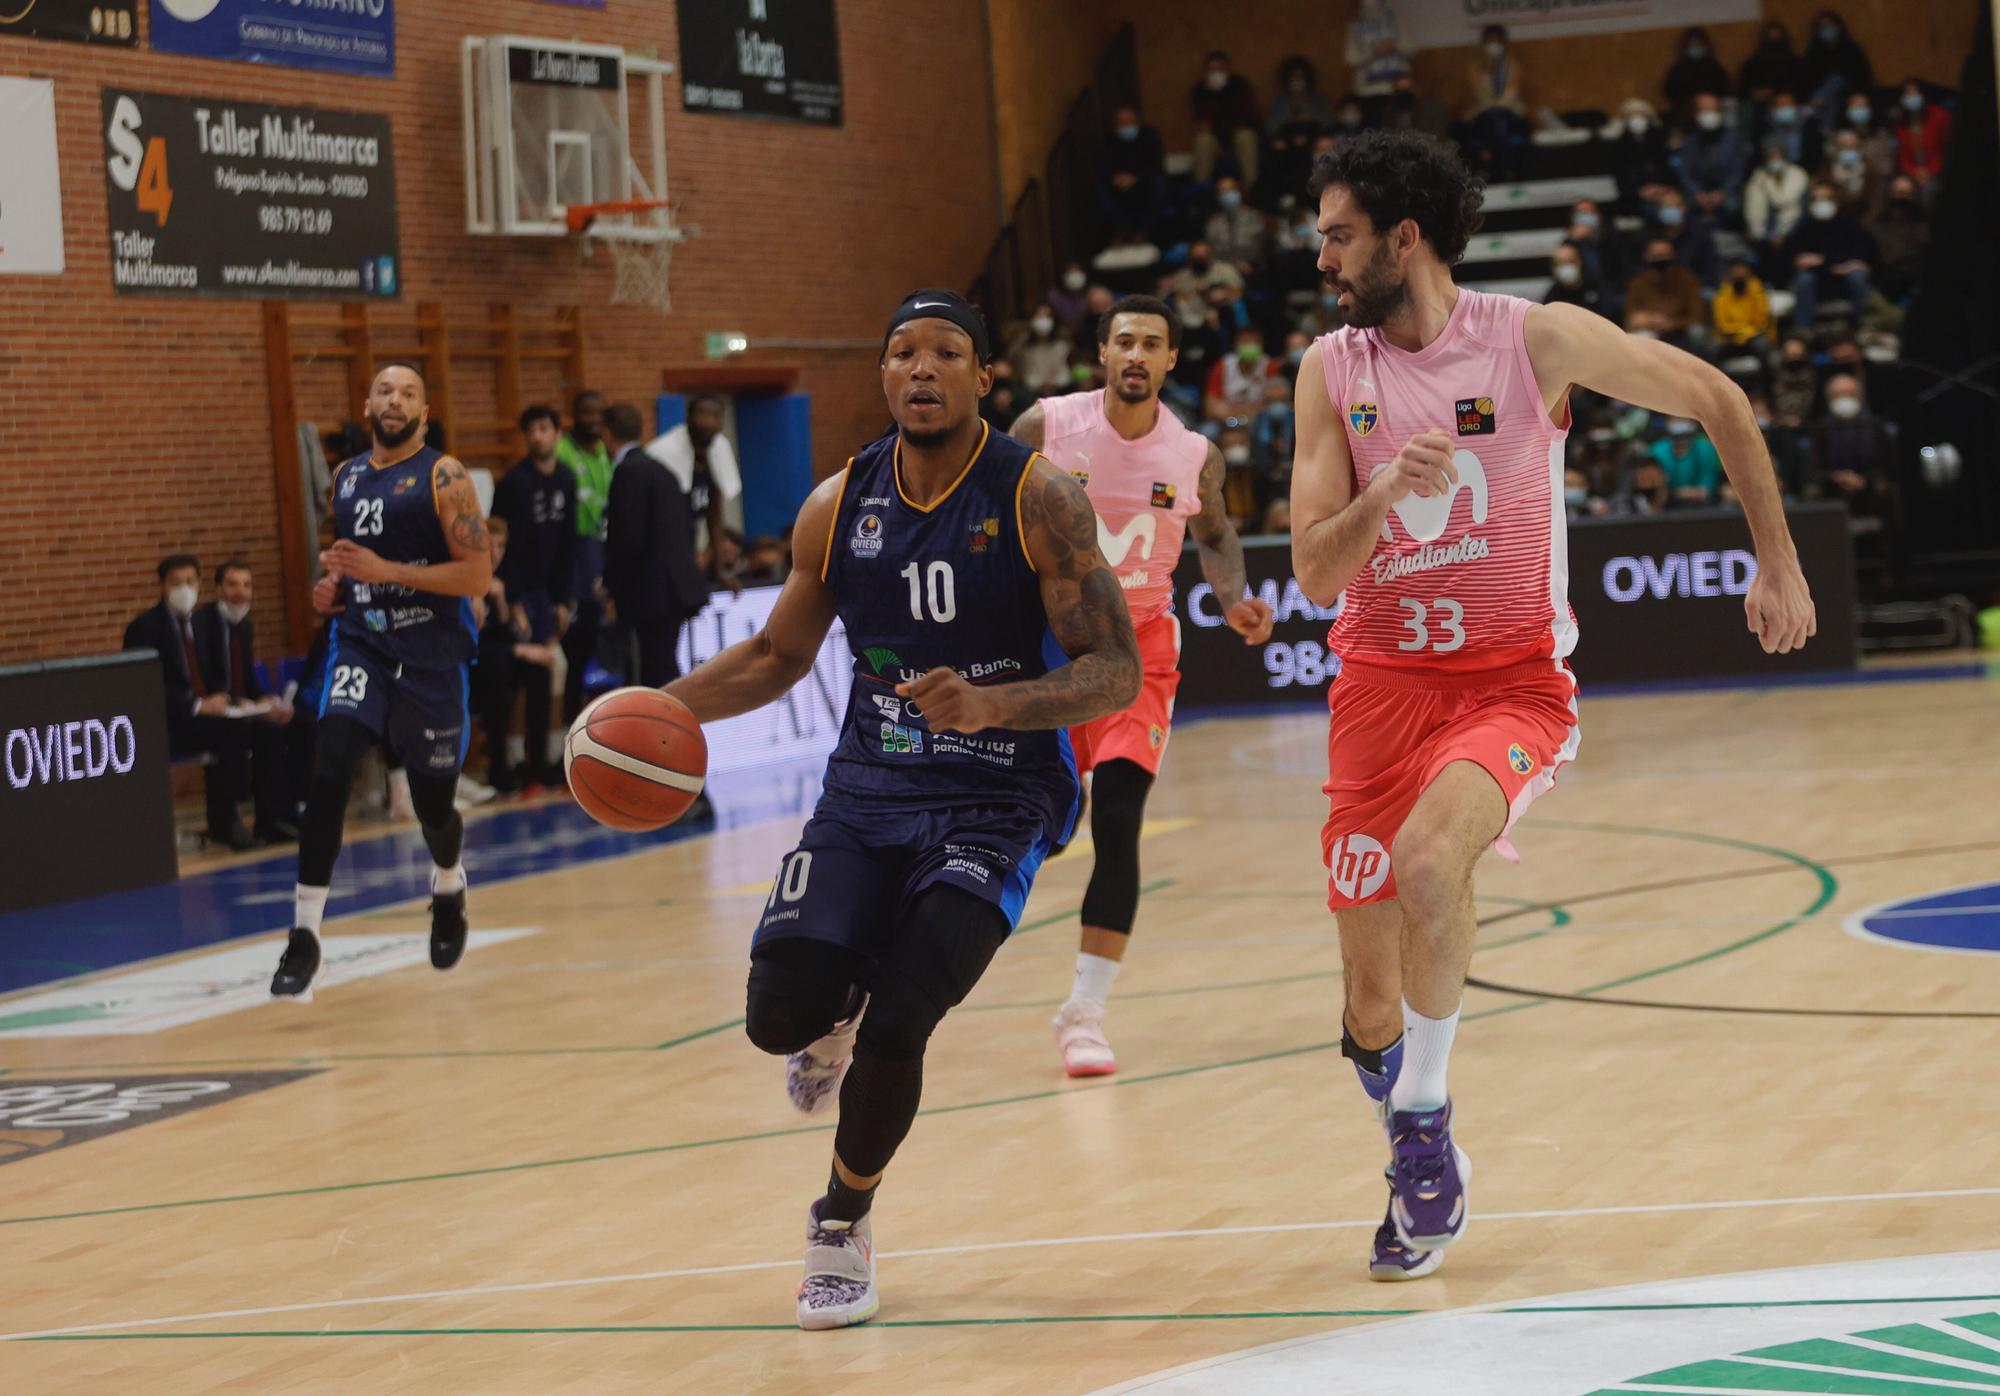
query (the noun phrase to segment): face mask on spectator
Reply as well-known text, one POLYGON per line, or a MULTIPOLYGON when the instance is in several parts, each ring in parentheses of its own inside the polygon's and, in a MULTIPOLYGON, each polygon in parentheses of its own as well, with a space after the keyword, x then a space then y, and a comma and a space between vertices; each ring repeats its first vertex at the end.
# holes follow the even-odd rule
POLYGON ((1773 422, 1768 412, 1759 411, 1755 415, 1755 419, 1760 430, 1768 430, 1773 422))
POLYGON ((1814 219, 1823 221, 1832 219, 1838 209, 1832 200, 1814 200, 1810 206, 1811 215, 1814 219))
POLYGON ((1226 87, 1229 76, 1227 70, 1209 70, 1205 76, 1206 86, 1212 91, 1219 91, 1226 87))
POLYGON ((218 608, 220 612, 230 624, 240 624, 249 613, 249 606, 235 604, 224 601, 218 601, 218 608))
POLYGON ((1817 35, 1821 42, 1827 44, 1832 44, 1837 42, 1841 36, 1841 30, 1838 25, 1831 23, 1819 25, 1817 35))
POLYGON ((1600 215, 1593 211, 1582 211, 1573 214, 1573 225, 1588 229, 1595 229, 1600 226, 1600 215))
POLYGON ((1054 321, 1052 317, 1043 315, 1037 315, 1030 320, 1032 331, 1037 335, 1046 337, 1051 334, 1054 328, 1054 321))
POLYGON ((1836 158, 1841 164, 1849 166, 1857 166, 1862 163, 1863 153, 1859 149, 1846 148, 1839 151, 1836 158))
POLYGON ((1302 364, 1303 359, 1307 351, 1305 346, 1296 346, 1287 351, 1286 361, 1289 366, 1295 368, 1302 364))
POLYGON ((1252 342, 1239 345, 1236 351, 1240 361, 1246 365, 1254 365, 1263 358, 1263 350, 1261 346, 1252 342))
POLYGON ((1500 59, 1505 53, 1505 45, 1498 41, 1490 41, 1484 44, 1484 52, 1489 59, 1496 60, 1500 59))
POLYGON ((1706 43, 1694 40, 1686 45, 1684 51, 1685 57, 1691 60, 1699 61, 1707 56, 1708 50, 1706 43))
POLYGON ((1739 273, 1732 276, 1731 281, 1731 286, 1736 293, 1741 294, 1746 291, 1749 283, 1749 276, 1744 273, 1739 273))
POLYGON ((1134 141, 1139 137, 1140 127, 1135 124, 1128 124, 1117 127, 1117 134, 1120 139, 1126 141, 1134 141))
POLYGON ((1670 257, 1649 257, 1646 264, 1657 273, 1664 273, 1674 265, 1674 260, 1670 257))
POLYGON ((1351 109, 1344 109, 1338 115, 1338 122, 1345 129, 1351 130, 1357 129, 1362 125, 1363 115, 1359 110, 1351 109))
POLYGON ((1773 106, 1770 113, 1772 121, 1779 126, 1790 126, 1797 120, 1797 108, 1793 105, 1773 106))
POLYGON ((1189 262, 1190 269, 1198 275, 1206 273, 1213 265, 1212 257, 1192 257, 1189 262))
POLYGON ((1720 111, 1704 110, 1696 114, 1696 121, 1699 128, 1705 131, 1713 131, 1719 129, 1722 124, 1722 117, 1720 111))
POLYGON ((1251 452, 1249 445, 1237 443, 1224 448, 1222 453, 1226 463, 1233 466, 1244 465, 1249 463, 1251 452))
POLYGON ((1847 108, 1847 116, 1850 124, 1859 126, 1868 124, 1872 114, 1872 109, 1865 105, 1854 105, 1847 108))
POLYGON ((1862 403, 1858 398, 1847 395, 1832 398, 1829 403, 1829 410, 1833 416, 1844 420, 1853 418, 1859 415, 1862 409, 1862 403))
POLYGON ((169 608, 175 615, 184 618, 191 614, 196 604, 198 593, 197 587, 193 585, 181 585, 170 588, 167 593, 167 601, 169 608))
POLYGON ((1788 166, 1788 162, 1783 157, 1774 157, 1766 161, 1766 169, 1774 176, 1782 175, 1788 166))
POLYGON ((1232 210, 1240 206, 1242 199, 1240 191, 1229 190, 1218 193, 1218 205, 1225 210, 1232 210))
POLYGON ((1330 312, 1337 312, 1339 308, 1339 297, 1337 292, 1329 291, 1322 293, 1321 298, 1322 308, 1330 312))
POLYGON ((1573 286, 1579 283, 1581 278, 1581 270, 1578 264, 1565 262, 1554 264, 1552 270, 1553 277, 1559 283, 1565 286, 1573 286))
POLYGON ((1182 318, 1184 326, 1191 329, 1202 329, 1206 324, 1206 314, 1201 311, 1190 310, 1182 312, 1182 318))
POLYGON ((1582 508, 1588 503, 1588 492, 1586 488, 1574 486, 1566 486, 1564 490, 1564 498, 1566 506, 1573 508, 1582 508))
POLYGON ((1648 118, 1638 115, 1634 115, 1627 118, 1625 124, 1630 134, 1636 137, 1643 136, 1649 128, 1650 124, 1648 118))
POLYGON ((1657 212, 1658 221, 1665 227, 1676 227, 1681 225, 1685 218, 1685 210, 1679 205, 1667 205, 1659 208, 1657 212))
POLYGON ((1065 273, 1063 279, 1063 284, 1065 288, 1073 292, 1080 291, 1085 287, 1087 280, 1085 273, 1080 270, 1072 270, 1065 273))
POLYGON ((1910 112, 1919 112, 1925 107, 1926 103, 1924 96, 1920 93, 1904 93, 1901 99, 1903 107, 1910 112))

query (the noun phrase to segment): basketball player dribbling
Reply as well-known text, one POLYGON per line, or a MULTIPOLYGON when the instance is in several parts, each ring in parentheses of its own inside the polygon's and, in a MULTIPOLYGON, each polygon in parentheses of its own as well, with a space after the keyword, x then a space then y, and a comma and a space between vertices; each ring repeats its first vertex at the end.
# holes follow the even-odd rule
POLYGON ((1226 466, 1216 444, 1186 427, 1158 401, 1161 387, 1177 361, 1182 323, 1170 306, 1152 296, 1127 296, 1102 316, 1096 330, 1108 388, 1040 400, 1017 419, 1010 431, 1081 482, 1099 516, 1099 546, 1123 586, 1146 672, 1138 703, 1071 731, 1080 771, 1090 777, 1093 866, 1081 911, 1082 933, 1071 994, 1054 1021, 1058 1049, 1069 1077, 1111 1074, 1117 1063, 1102 1026, 1106 1000, 1129 945, 1140 891, 1139 846, 1145 803, 1165 753, 1179 678, 1180 626, 1173 608, 1173 576, 1186 530, 1195 536, 1203 572, 1227 624, 1253 646, 1268 640, 1274 618, 1266 602, 1246 597, 1242 545, 1222 505, 1226 466))
POLYGON ((896 430, 867 445, 806 499, 794 529, 795 565, 763 629, 664 689, 706 722, 771 703, 809 673, 836 615, 855 658, 850 703, 815 812, 795 850, 784 858, 751 946, 745 1031, 758 1048, 787 1057, 787 1096, 809 1114, 839 1100, 831 1176, 808 1216, 805 1278, 796 1300, 800 1327, 821 1330, 864 1322, 879 1309, 870 1210, 877 1184, 918 1113, 926 1045, 940 1021, 972 988, 1016 925, 1040 862, 1071 835, 1081 791, 1066 729, 1131 705, 1141 689, 1140 658, 1118 581, 1099 555, 1096 520, 1082 488, 1028 446, 987 428, 977 409, 993 381, 986 329, 975 308, 954 293, 930 289, 911 294, 892 316, 882 344, 881 381, 896 430))
POLYGON ((322 958, 319 934, 356 769, 366 752, 386 736, 406 764, 413 804, 432 860, 430 957, 436 969, 450 969, 463 954, 468 932, 465 877, 460 858, 464 824, 455 804, 458 778, 469 739, 468 668, 477 642, 470 601, 485 594, 493 575, 490 542, 473 485, 459 461, 425 445, 428 410, 425 382, 412 366, 398 363, 382 369, 371 386, 366 415, 374 437, 370 453, 342 462, 332 481, 334 545, 320 557, 325 571, 311 596, 316 612, 332 616, 312 779, 301 824, 294 924, 271 985, 274 997, 307 1000, 322 958))
POLYGON ((1329 640, 1343 666, 1329 693, 1329 813, 1321 836, 1345 973, 1343 1047, 1390 1138, 1390 1210, 1374 1239, 1371 1275, 1399 1281, 1429 1274, 1467 1227, 1469 1160, 1455 1144, 1447 1069, 1475 932, 1471 873, 1488 846, 1512 857, 1505 833, 1578 750, 1575 680, 1564 662, 1578 638, 1568 601, 1562 451, 1571 385, 1704 424, 1741 501, 1759 563, 1745 601, 1748 627, 1767 652, 1790 653, 1815 632, 1815 616, 1762 438, 1743 392, 1710 364, 1574 306, 1544 305, 1455 287, 1450 272, 1477 223, 1483 190, 1450 146, 1412 133, 1367 132, 1316 158, 1313 177, 1322 247, 1318 263, 1345 310, 1346 326, 1314 343, 1299 369, 1292 509, 1294 568, 1306 595, 1323 606, 1346 594, 1329 640))

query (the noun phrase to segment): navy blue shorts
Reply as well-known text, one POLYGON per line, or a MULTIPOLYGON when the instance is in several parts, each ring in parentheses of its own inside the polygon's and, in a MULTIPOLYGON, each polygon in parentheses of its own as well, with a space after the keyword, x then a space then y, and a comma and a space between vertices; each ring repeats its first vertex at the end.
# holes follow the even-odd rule
POLYGON ((319 717, 354 717, 379 738, 387 736, 412 773, 431 776, 456 775, 462 767, 470 737, 468 666, 421 667, 392 660, 338 633, 329 646, 319 717))
POLYGON ((869 955, 879 954, 920 892, 934 885, 949 885, 971 893, 999 907, 1012 927, 1017 925, 1036 874, 1054 842, 1042 816, 1030 808, 1013 804, 960 808, 866 810, 823 802, 805 829, 798 847, 784 858, 753 940, 753 948, 769 940, 800 936, 830 941, 869 955))

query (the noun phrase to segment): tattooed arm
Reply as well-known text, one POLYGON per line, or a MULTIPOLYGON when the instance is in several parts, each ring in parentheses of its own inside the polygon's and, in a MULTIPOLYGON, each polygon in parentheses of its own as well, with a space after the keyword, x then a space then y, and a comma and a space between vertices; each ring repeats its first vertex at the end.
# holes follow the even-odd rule
POLYGON ((1271 607, 1258 598, 1246 598, 1246 579, 1241 542, 1225 510, 1222 492, 1227 468, 1218 446, 1210 441, 1199 479, 1200 512, 1190 520, 1189 530, 1195 539, 1202 571, 1223 610, 1225 622, 1251 645, 1261 644, 1270 638, 1273 621, 1271 607))
POLYGON ((434 499, 452 560, 441 564, 409 563, 389 560, 349 539, 337 542, 322 557, 322 563, 335 575, 367 583, 397 584, 441 594, 483 599, 492 581, 491 545, 473 486, 461 463, 446 455, 435 464, 432 481, 434 499))
POLYGON ((1082 487, 1039 455, 1032 460, 1020 497, 1020 515, 1028 557, 1039 577, 1042 600, 1051 631, 1071 662, 1034 679, 976 687, 950 668, 935 668, 916 680, 898 686, 898 693, 918 700, 932 729, 973 732, 994 728, 1025 730, 1062 728, 1086 722, 1129 706, 1140 693, 1142 669, 1123 591, 1097 549, 1097 518, 1082 487))

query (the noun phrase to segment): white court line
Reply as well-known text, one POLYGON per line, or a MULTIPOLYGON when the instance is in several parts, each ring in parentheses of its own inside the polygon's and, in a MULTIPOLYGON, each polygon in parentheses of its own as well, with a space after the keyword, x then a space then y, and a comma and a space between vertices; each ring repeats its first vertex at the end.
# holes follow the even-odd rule
MULTIPOLYGON (((1786 1370, 1799 1371, 1817 1375, 1834 1375, 1852 1378, 1855 1370, 1819 1364, 1752 1356, 1738 1353, 1715 1360, 1786 1370)), ((1948 1390, 1970 1390, 1990 1393, 1995 1389, 1990 1381, 1978 1383, 1898 1373, 1893 1377, 1895 1381, 1948 1390)))
MULTIPOLYGON (((793 1268, 801 1262, 794 1259, 432 1290, 391 1295, 367 1296, 0 1333, 0 1342, 226 1319, 270 1316, 311 1311, 527 1292, 793 1268)), ((1971 1188, 1518 1211, 1478 1214, 1482 1223, 1753 1209, 2000 1196, 2000 1187, 1971 1188)), ((1130 1242, 1370 1229, 1380 1226, 1379 1217, 1358 1220, 1249 1225, 1040 1238, 931 1247, 879 1253, 879 1259, 901 1259, 1130 1242)))

